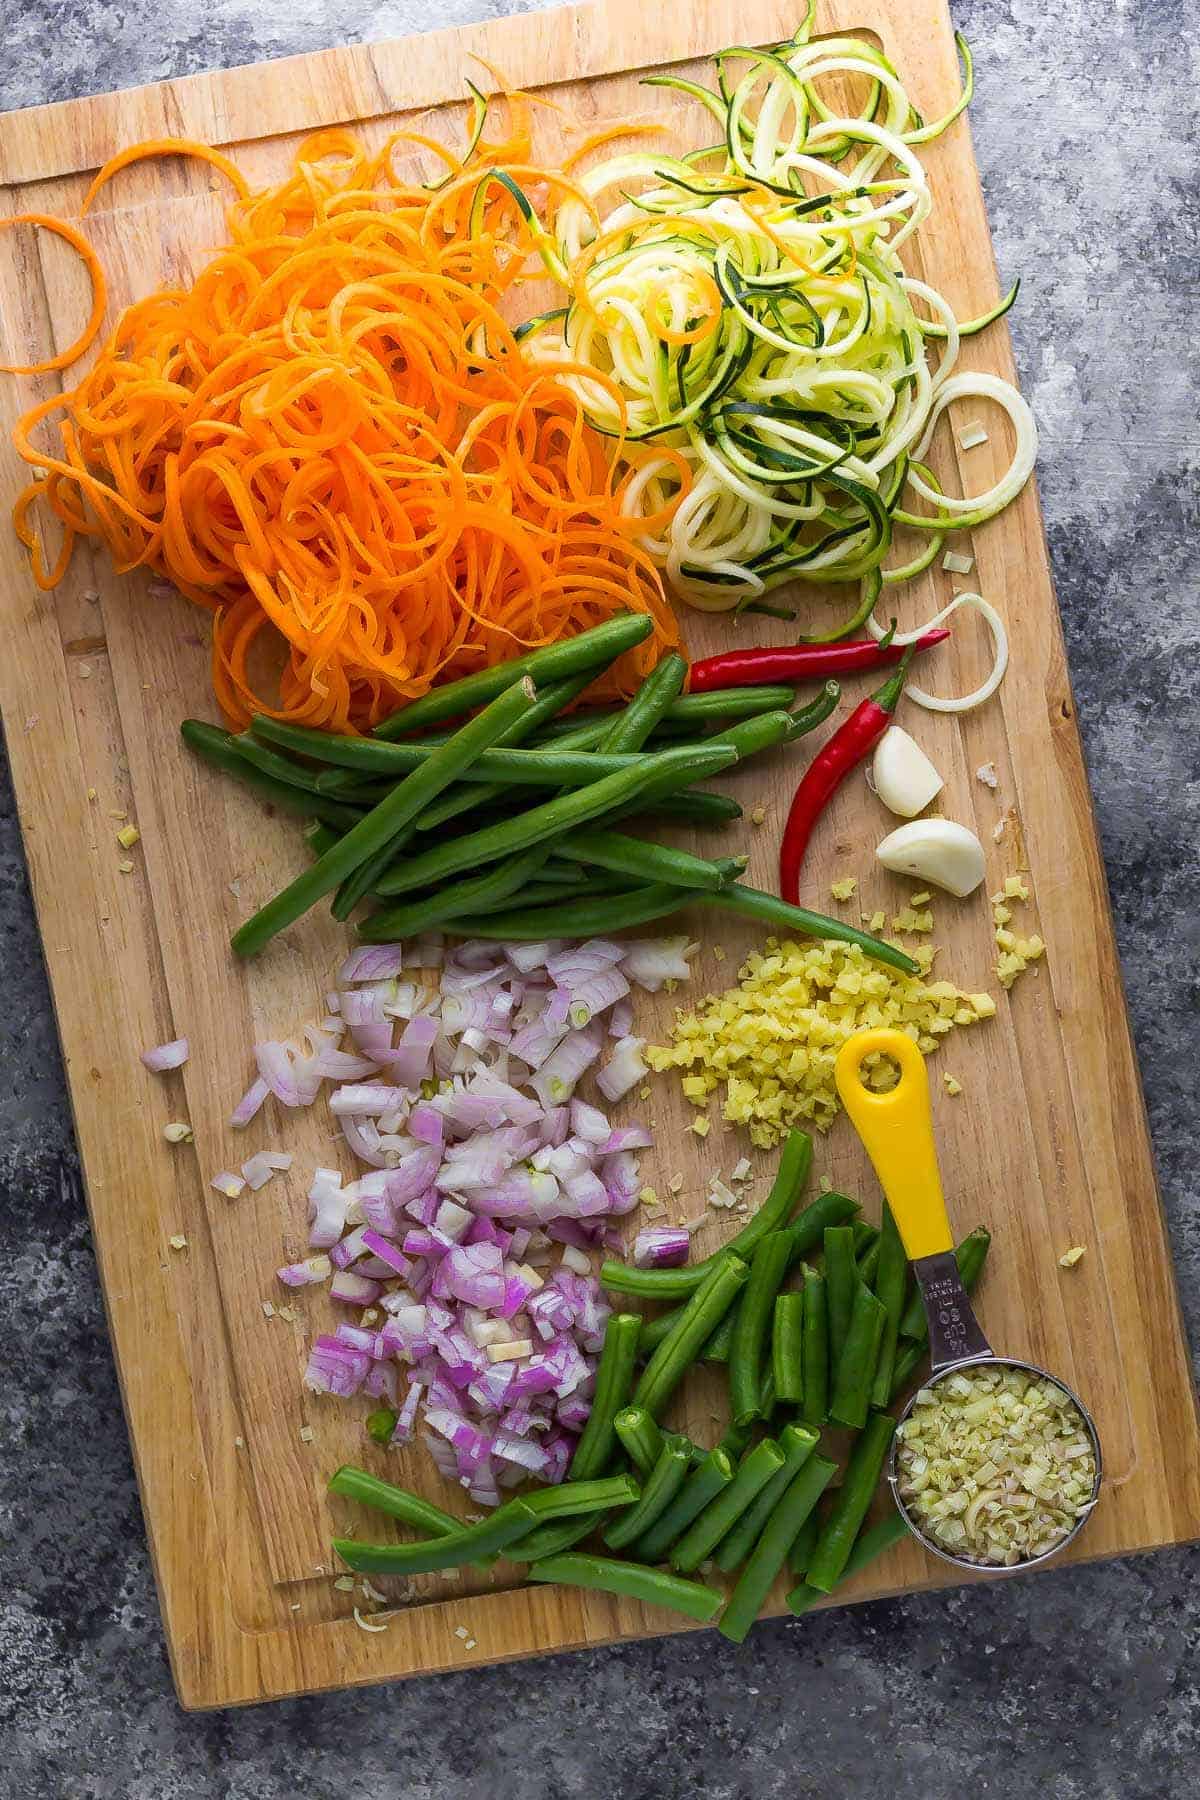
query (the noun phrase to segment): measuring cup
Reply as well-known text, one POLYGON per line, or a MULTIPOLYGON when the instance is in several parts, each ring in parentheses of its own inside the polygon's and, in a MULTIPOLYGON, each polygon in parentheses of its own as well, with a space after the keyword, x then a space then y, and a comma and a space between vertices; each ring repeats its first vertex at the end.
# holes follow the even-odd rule
MULTIPOLYGON (((925 1059, 912 1039, 898 1030, 881 1028, 859 1031, 841 1047, 834 1074, 841 1100, 869 1155, 889 1205, 920 1290, 928 1324, 931 1373, 923 1388, 935 1388, 942 1379, 980 1364, 1011 1367, 1051 1381, 1073 1401, 1090 1437, 1096 1463, 1092 1496, 1068 1533, 1048 1549, 1013 1565, 992 1565, 954 1554, 932 1540, 912 1516, 899 1493, 897 1463, 901 1434, 893 1438, 888 1477, 895 1502, 911 1531, 930 1552, 953 1565, 979 1573, 1014 1574, 1049 1560, 1072 1542, 1091 1515, 1101 1485, 1101 1448, 1093 1419, 1077 1393, 1059 1377, 1021 1359, 996 1357, 977 1321, 957 1267, 938 1167, 925 1059), (881 1052, 899 1067, 899 1081, 890 1091, 878 1092, 864 1085, 861 1072, 864 1059, 881 1052)), ((901 1416, 901 1425, 912 1412, 915 1392, 901 1416)))

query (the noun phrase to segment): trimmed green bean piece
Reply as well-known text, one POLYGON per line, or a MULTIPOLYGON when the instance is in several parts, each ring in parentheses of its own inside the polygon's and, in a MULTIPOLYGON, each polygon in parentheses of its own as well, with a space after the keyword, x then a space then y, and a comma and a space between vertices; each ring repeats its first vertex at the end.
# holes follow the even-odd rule
POLYGON ((860 1261, 865 1252, 877 1241, 880 1235, 879 1229, 861 1218, 853 1221, 852 1227, 854 1252, 856 1259, 860 1261))
POLYGON ((803 1576, 816 1543, 820 1527, 819 1514, 814 1510, 805 1521, 798 1532, 788 1553, 788 1568, 795 1574, 803 1576))
POLYGON ((459 773, 532 703, 532 685, 520 682, 501 695, 430 757, 423 767, 398 784, 389 797, 362 818, 340 841, 234 932, 231 942, 236 954, 249 957, 263 948, 276 934, 302 916, 323 895, 333 890, 413 818, 427 800, 454 781, 459 773))
MULTIPOLYGON (((727 768, 737 754, 718 743, 702 752, 668 751, 638 757, 630 767, 532 807, 516 817, 448 841, 410 859, 379 882, 378 892, 391 895, 424 887, 540 841, 557 840, 569 830, 603 816, 659 778, 692 779, 727 768)), ((403 785, 418 780, 433 764, 433 759, 403 785)), ((449 746, 433 755, 448 755, 449 746)))
POLYGON ((718 1630, 733 1643, 741 1643, 757 1618, 773 1583, 785 1565, 789 1548, 814 1509, 836 1470, 836 1465, 824 1456, 814 1457, 792 1477, 764 1527, 720 1620, 718 1630))
POLYGON ((734 1310, 729 1313, 702 1348, 700 1355, 702 1361, 728 1364, 731 1356, 734 1332, 738 1313, 734 1310))
POLYGON ((653 1418, 658 1418, 685 1374, 695 1361, 706 1338, 732 1304, 749 1277, 749 1267, 739 1256, 728 1251, 721 1254, 704 1281, 681 1310, 674 1327, 654 1352, 644 1369, 633 1395, 633 1403, 644 1407, 653 1418))
POLYGON ((761 1393, 764 1349, 768 1341, 775 1298, 788 1264, 791 1243, 783 1232, 774 1232, 761 1239, 754 1251, 749 1278, 738 1306, 729 1361, 731 1412, 733 1424, 746 1424, 762 1416, 761 1393))
POLYGON ((873 1499, 888 1452, 896 1422, 889 1414, 873 1412, 856 1442, 842 1482, 821 1531, 807 1570, 807 1584, 825 1594, 831 1592, 842 1575, 860 1528, 873 1499))
POLYGON ((600 747, 603 752, 639 752, 674 699, 680 695, 688 672, 687 660, 672 651, 661 659, 626 707, 618 713, 608 728, 600 747))
POLYGON ((885 1202, 883 1207, 882 1228, 879 1241, 878 1264, 874 1282, 874 1292, 884 1311, 884 1323, 871 1394, 871 1404, 882 1410, 889 1402, 894 1374, 899 1328, 908 1277, 908 1260, 891 1210, 885 1202))
MULTIPOLYGON (((642 1270, 610 1259, 601 1266, 601 1283, 614 1291, 655 1299, 680 1297, 693 1292, 705 1279, 718 1258, 729 1253, 748 1259, 761 1240, 786 1222, 807 1180, 812 1162, 812 1140, 806 1132, 793 1129, 785 1142, 771 1190, 753 1217, 721 1250, 699 1262, 674 1270, 642 1270)), ((796 1221, 797 1225, 814 1209, 810 1208, 796 1221)))
POLYGON ((853 1251, 852 1230, 848 1227, 833 1226, 824 1230, 823 1241, 829 1339, 829 1365, 832 1379, 835 1385, 850 1324, 858 1280, 853 1251))
POLYGON ((598 671, 644 640, 654 628, 650 616, 632 613, 619 616, 574 637, 438 687, 417 700, 400 708, 375 728, 373 736, 390 741, 427 726, 462 715, 491 701, 508 686, 525 675, 542 682, 565 678, 586 669, 598 671))
POLYGON ((453 1535, 464 1529, 464 1522, 417 1495, 351 1465, 344 1465, 337 1470, 328 1482, 328 1492, 354 1500, 399 1520, 433 1537, 453 1535))
POLYGON ((635 1406, 623 1407, 615 1416, 614 1425, 617 1436, 642 1478, 651 1472, 662 1454, 666 1440, 659 1426, 643 1408, 635 1406))
POLYGON ((886 1318, 885 1308, 871 1291, 857 1278, 849 1328, 840 1359, 835 1371, 830 1408, 830 1420, 861 1430, 867 1418, 886 1318))
POLYGON ((803 1362, 804 1388, 801 1415, 806 1425, 819 1427, 828 1419, 828 1374, 829 1352, 827 1304, 827 1284, 823 1276, 806 1264, 803 1271, 803 1362))
POLYGON ((508 1501, 480 1523, 460 1527, 453 1533, 415 1543, 365 1544, 353 1539, 334 1539, 334 1547, 347 1566, 359 1573, 416 1574, 455 1566, 506 1550, 543 1521, 572 1513, 593 1515, 614 1506, 634 1504, 640 1492, 632 1476, 619 1476, 610 1479, 549 1488, 508 1501))
POLYGON ((365 942, 389 943, 398 941, 480 909, 495 908, 526 888, 549 854, 547 845, 538 844, 525 851, 486 867, 478 874, 440 888, 432 894, 375 912, 358 926, 358 935, 365 942))
POLYGON ((360 821, 361 813, 344 803, 316 795, 270 777, 238 753, 233 735, 204 721, 188 719, 181 723, 180 732, 184 743, 204 761, 230 775, 267 802, 292 815, 322 821, 341 835, 360 821))
MULTIPOLYGON (((898 1510, 893 1509, 889 1514, 860 1534, 846 1562, 837 1586, 867 1566, 878 1557, 910 1534, 909 1529, 898 1510)), ((825 1593, 803 1581, 786 1596, 786 1603, 792 1615, 801 1616, 826 1597, 825 1593)))
POLYGON ((615 1416, 628 1402, 641 1323, 638 1315, 614 1313, 607 1322, 602 1351, 596 1372, 594 1396, 587 1423, 572 1456, 569 1471, 570 1481, 577 1482, 603 1475, 610 1463, 616 1446, 615 1416))
POLYGON ((635 1505, 623 1510, 603 1535, 604 1542, 612 1549, 621 1549, 630 1544, 652 1525, 677 1495, 691 1468, 690 1445, 686 1438, 672 1436, 667 1439, 659 1458, 650 1474, 646 1477, 640 1499, 635 1505))
POLYGON ((787 742, 793 742, 810 732, 830 717, 837 706, 841 695, 840 683, 832 679, 826 681, 811 701, 789 714, 792 722, 787 742))
POLYGON ((858 945, 871 958, 908 974, 919 974, 919 967, 912 958, 892 945, 840 921, 790 904, 778 897, 736 882, 719 893, 702 896, 705 902, 773 926, 810 936, 858 945))
POLYGON ((772 1365, 776 1392, 780 1401, 801 1405, 804 1395, 803 1372, 803 1322, 804 1300, 803 1291, 793 1291, 778 1294, 775 1300, 772 1324, 772 1365))
POLYGON ((735 1460, 718 1446, 707 1455, 684 1484, 676 1498, 634 1548, 635 1554, 645 1562, 659 1561, 718 1494, 732 1485, 735 1478, 735 1460))
POLYGON ((880 1240, 877 1238, 857 1259, 856 1266, 859 1277, 866 1285, 874 1289, 880 1258, 880 1240))
POLYGON ((727 1573, 739 1568, 750 1554, 777 1503, 793 1478, 808 1461, 819 1441, 819 1434, 811 1429, 795 1424, 784 1426, 777 1440, 785 1458, 784 1464, 767 1483, 716 1548, 714 1559, 716 1566, 727 1573))
POLYGON ((891 1391, 889 1397, 889 1404, 902 1392, 927 1356, 927 1345, 907 1340, 899 1344, 893 1370, 891 1391))
POLYGON ((557 847, 557 852, 586 864, 613 871, 646 882, 664 882, 691 889, 718 889, 734 876, 743 872, 748 859, 743 856, 725 862, 712 862, 687 852, 609 830, 593 828, 569 833, 557 847))
POLYGON ((785 1463, 785 1456, 775 1439, 765 1438, 746 1453, 731 1484, 709 1503, 670 1552, 671 1566, 679 1572, 688 1574, 710 1555, 758 1494, 785 1463))
POLYGON ((528 1571, 529 1579, 598 1590, 677 1612, 704 1623, 711 1622, 723 1605, 723 1597, 719 1591, 697 1581, 687 1580, 641 1564, 587 1554, 573 1554, 546 1558, 532 1565, 528 1571))
MULTIPOLYGON (((979 1280, 990 1246, 991 1234, 984 1226, 977 1226, 955 1248, 956 1263, 965 1288, 969 1294, 979 1280)), ((922 1345, 928 1343, 928 1326, 919 1289, 914 1289, 901 1318, 899 1329, 901 1337, 922 1345)))

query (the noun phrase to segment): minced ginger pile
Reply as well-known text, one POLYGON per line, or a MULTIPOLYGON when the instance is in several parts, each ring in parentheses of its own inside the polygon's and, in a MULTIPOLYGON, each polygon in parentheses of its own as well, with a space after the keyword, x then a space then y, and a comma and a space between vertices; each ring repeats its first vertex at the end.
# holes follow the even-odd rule
MULTIPOLYGON (((764 953, 753 953, 739 971, 739 986, 705 1000, 695 1009, 678 1011, 670 1047, 649 1047, 644 1054, 654 1070, 683 1069, 682 1092, 701 1108, 722 1082, 727 1084, 722 1114, 730 1122, 747 1126, 752 1143, 765 1149, 777 1144, 790 1126, 806 1122, 826 1131, 839 1110, 833 1069, 839 1048, 855 1031, 880 1026, 905 1028, 927 1055, 956 1027, 994 1016, 997 1004, 988 993, 965 994, 949 981, 926 979, 933 952, 926 946, 916 955, 926 971, 911 977, 871 961, 858 946, 828 941, 807 943, 769 938, 764 953)), ((881 1091, 895 1084, 895 1066, 880 1061, 866 1078, 881 1091)))

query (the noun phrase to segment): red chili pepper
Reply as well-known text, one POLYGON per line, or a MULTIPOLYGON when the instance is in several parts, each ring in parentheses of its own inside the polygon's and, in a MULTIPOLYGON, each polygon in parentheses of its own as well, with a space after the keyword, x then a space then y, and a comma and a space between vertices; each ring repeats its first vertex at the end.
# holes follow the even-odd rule
POLYGON ((915 642, 904 649, 898 668, 877 692, 859 704, 811 762, 794 795, 783 835, 780 856, 780 893, 785 900, 798 904, 800 871, 814 824, 845 777, 864 760, 889 727, 904 686, 911 657, 918 646, 915 642))
MULTIPOLYGON (((759 648, 727 652, 692 663, 688 687, 693 694, 723 689, 838 676, 849 672, 887 666, 901 660, 905 647, 869 639, 830 644, 805 644, 772 648, 759 648)), ((950 637, 949 629, 939 628, 928 631, 907 647, 916 654, 933 647, 950 637)))

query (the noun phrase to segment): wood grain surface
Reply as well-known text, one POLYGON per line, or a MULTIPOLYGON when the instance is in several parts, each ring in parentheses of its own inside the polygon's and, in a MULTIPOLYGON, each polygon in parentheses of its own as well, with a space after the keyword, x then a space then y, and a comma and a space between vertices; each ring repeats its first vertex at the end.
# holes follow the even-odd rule
MULTIPOLYGON (((424 1455, 365 1454, 360 1410, 301 1392, 306 1345, 331 1312, 322 1294, 301 1295, 295 1323, 264 1315, 276 1266, 303 1248, 307 1170, 339 1156, 323 1107, 232 1134, 226 1117, 252 1072, 248 1046, 313 1019, 347 939, 325 916, 304 922, 249 969, 233 964, 227 933, 303 862, 298 831, 192 760, 176 739, 182 716, 212 716, 203 615, 82 549, 53 597, 37 593, 18 544, 0 530, 0 703, 67 1067, 100 1265, 178 1691, 185 1706, 224 1705, 601 1643, 682 1627, 629 1601, 512 1585, 508 1577, 428 1576, 380 1634, 360 1631, 331 1579, 326 1476, 342 1459, 366 1460, 444 1501, 444 1485, 424 1455), (212 1172, 282 1142, 297 1154, 293 1173, 231 1204, 207 1185, 212 1172), (148 1078, 137 1058, 144 1045, 187 1033, 194 1049, 182 1073, 148 1078), (141 827, 132 873, 119 871, 118 810, 141 827), (161 1127, 178 1116, 193 1123, 194 1145, 167 1146, 161 1127)), ((963 721, 922 714, 919 735, 947 777, 946 813, 976 826, 989 853, 989 887, 1026 862, 1034 897, 1020 921, 1046 938, 1048 961, 1001 1000, 997 1020, 956 1034, 934 1063, 936 1116, 947 1195, 956 1229, 987 1221, 995 1241, 980 1308, 993 1344, 1062 1372, 1092 1405, 1104 1443, 1109 1482, 1074 1557, 1105 1557, 1200 1536, 1197 1420, 1036 494, 1033 490, 972 540, 980 588, 1008 618, 1014 659, 998 701, 963 721), (1069 1274, 1056 1258, 1076 1242, 1088 1252, 1069 1274), (1013 808, 1020 825, 994 844, 992 827, 1013 808), (994 794, 973 776, 987 759, 999 770, 994 794), (958 1101, 939 1092, 943 1068, 964 1085, 958 1101)), ((303 131, 355 121, 373 141, 406 119, 453 137, 469 55, 481 55, 582 118, 683 115, 674 95, 638 89, 639 71, 682 65, 747 36, 768 44, 792 31, 794 7, 769 0, 747 13, 727 0, 661 10, 616 0, 393 43, 331 52, 0 117, 0 212, 76 212, 90 174, 111 152, 140 137, 194 135, 234 152, 253 179, 278 175, 303 131)), ((201 263, 222 236, 220 180, 200 166, 173 162, 135 167, 106 189, 88 227, 120 303, 201 263)), ((937 203, 912 259, 966 317, 991 305, 998 290, 968 125, 962 119, 926 153, 937 203)), ((71 342, 88 307, 82 270, 59 243, 23 228, 0 233, 0 359, 33 361, 71 342)), ((957 92, 954 44, 941 0, 825 0, 818 28, 874 32, 930 117, 957 92)), ((877 871, 870 849, 890 826, 862 784, 847 784, 813 850, 811 903, 826 906, 832 877, 856 874, 862 908, 896 910, 913 886, 877 871)), ((747 1145, 718 1126, 702 1144, 671 1078, 659 1079, 651 1107, 659 1148, 645 1163, 648 1180, 686 1177, 673 1216, 695 1217, 711 1170, 729 1171, 747 1145)), ((936 904, 938 971, 967 988, 995 987, 990 915, 982 900, 936 904)), ((780 823, 796 772, 795 752, 741 771, 733 785, 767 820, 724 835, 753 854, 751 876, 770 886, 780 823)), ((906 1543, 845 1589, 847 1600, 943 1585, 953 1574, 906 1543)), ((699 916, 696 993, 730 982, 753 933, 699 916)), ((878 1195, 852 1132, 842 1123, 818 1147, 817 1168, 878 1213, 878 1195)), ((949 432, 947 477, 982 487, 1007 457, 1006 426, 988 407, 989 445, 959 456, 949 432)), ((982 634, 964 621, 937 680, 972 685, 988 665, 982 634)), ((896 597, 904 626, 948 599, 953 583, 938 567, 896 597)), ((1004 326, 964 347, 964 364, 1014 377, 1004 326)), ((61 384, 46 377, 0 380, 2 424, 61 384)), ((728 644, 728 622, 683 615, 693 654, 728 644)), ((24 473, 11 451, 0 452, 0 506, 7 507, 24 473)), ((639 1031, 666 1032, 672 1001, 639 1004, 639 1031)), ((698 1386, 685 1422, 707 1436, 716 1407, 698 1386)), ((698 1237, 704 1251, 725 1233, 719 1219, 698 1237)), ((757 1158, 756 1198, 773 1162, 757 1158)))

